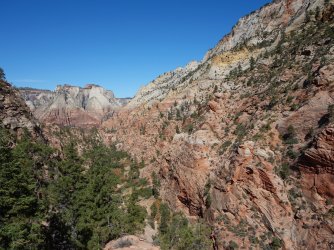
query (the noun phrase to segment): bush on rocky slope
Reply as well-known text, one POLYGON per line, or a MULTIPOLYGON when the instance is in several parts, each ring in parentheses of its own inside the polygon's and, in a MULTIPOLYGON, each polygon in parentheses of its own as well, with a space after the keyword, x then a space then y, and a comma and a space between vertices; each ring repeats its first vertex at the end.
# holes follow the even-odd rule
POLYGON ((197 250, 207 250, 212 249, 213 241, 209 239, 212 231, 211 228, 201 221, 194 223, 190 224, 187 218, 183 215, 179 213, 173 213, 170 209, 167 204, 158 202, 157 201, 152 205, 151 210, 155 211, 151 214, 152 220, 159 219, 160 224, 159 229, 159 233, 156 237, 155 244, 159 244, 162 250, 172 249, 197 250))

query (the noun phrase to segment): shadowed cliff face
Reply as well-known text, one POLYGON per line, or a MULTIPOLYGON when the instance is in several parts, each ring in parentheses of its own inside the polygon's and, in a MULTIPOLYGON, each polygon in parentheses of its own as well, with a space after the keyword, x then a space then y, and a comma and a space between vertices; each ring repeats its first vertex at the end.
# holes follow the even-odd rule
POLYGON ((128 102, 128 99, 119 99, 115 97, 112 91, 108 91, 97 85, 89 84, 83 88, 67 85, 57 87, 55 91, 40 90, 34 89, 20 89, 21 94, 24 99, 35 115, 39 120, 46 124, 54 124, 67 126, 86 127, 100 126, 101 122, 111 116, 115 110, 120 108, 128 102))
POLYGON ((39 123, 33 116, 30 110, 21 98, 20 94, 17 90, 13 89, 10 84, 0 79, 0 126, 4 127, 8 129, 20 137, 26 129, 35 138, 44 140, 39 123))
POLYGON ((174 210, 186 213, 191 217, 203 217, 215 227, 219 244, 222 249, 232 240, 242 247, 260 249, 280 245, 288 249, 326 249, 332 246, 334 227, 333 210, 332 133, 332 123, 328 120, 330 106, 334 104, 334 44, 333 1, 311 0, 276 1, 241 19, 229 35, 222 39, 214 49, 210 50, 201 62, 191 64, 162 75, 140 90, 128 106, 116 112, 112 118, 104 122, 102 133, 106 141, 118 143, 118 147, 125 149, 140 160, 145 159, 146 167, 141 172, 142 177, 150 178, 152 172, 157 172, 161 182, 160 195, 174 210))

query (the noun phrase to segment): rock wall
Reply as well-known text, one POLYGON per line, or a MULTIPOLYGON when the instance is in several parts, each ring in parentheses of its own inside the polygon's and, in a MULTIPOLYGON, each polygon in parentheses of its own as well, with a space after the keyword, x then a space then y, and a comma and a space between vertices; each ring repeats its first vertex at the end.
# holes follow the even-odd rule
POLYGON ((114 96, 113 92, 94 84, 87 84, 84 88, 68 85, 60 85, 53 91, 30 89, 24 88, 20 90, 22 96, 36 117, 45 124, 53 124, 69 126, 90 127, 99 126, 103 120, 112 116, 113 112, 126 104, 130 100, 126 98, 119 99, 114 96))
POLYGON ((37 139, 45 140, 42 133, 41 128, 38 121, 34 118, 30 110, 21 98, 20 93, 16 90, 8 83, 0 79, 0 125, 10 130, 20 136, 27 130, 29 132, 37 139))

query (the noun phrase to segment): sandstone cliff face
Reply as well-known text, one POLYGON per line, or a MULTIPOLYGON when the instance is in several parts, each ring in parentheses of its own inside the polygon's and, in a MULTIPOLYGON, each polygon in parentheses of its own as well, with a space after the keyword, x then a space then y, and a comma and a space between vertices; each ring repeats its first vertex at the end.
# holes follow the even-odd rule
POLYGON ((298 162, 298 167, 300 168, 303 179, 302 184, 305 192, 311 199, 314 198, 315 200, 328 199, 334 200, 334 125, 329 126, 316 136, 313 142, 311 147, 305 151, 298 162))
POLYGON ((36 117, 45 124, 53 124, 69 126, 88 127, 96 126, 100 125, 102 121, 112 115, 114 111, 127 103, 129 99, 119 99, 115 97, 112 91, 108 91, 97 85, 89 84, 83 88, 67 85, 57 87, 55 91, 40 90, 32 89, 20 89, 21 94, 36 117))
MULTIPOLYGON (((210 80, 219 80, 230 74, 228 73, 239 65, 243 68, 249 67, 249 60, 252 56, 255 57, 264 51, 275 47, 281 38, 283 29, 285 34, 298 29, 304 22, 307 11, 316 11, 317 7, 322 6, 322 1, 312 0, 305 0, 283 1, 279 0, 267 5, 247 16, 240 19, 238 23, 233 27, 232 31, 219 42, 216 47, 208 51, 201 62, 192 62, 183 68, 178 68, 174 71, 168 72, 160 76, 141 89, 129 104, 131 108, 142 105, 152 105, 152 103, 159 102, 171 95, 172 97, 179 90, 183 93, 192 96, 194 92, 198 92, 202 89, 207 89, 210 85, 210 80)), ((226 82, 224 88, 232 88, 236 87, 233 82, 226 82)))
POLYGON ((131 108, 145 104, 147 105, 151 105, 164 99, 169 93, 172 89, 176 89, 177 86, 183 83, 187 75, 191 73, 198 68, 199 64, 196 60, 186 65, 184 68, 180 67, 170 72, 165 73, 161 75, 151 82, 146 86, 139 90, 135 97, 131 100, 127 106, 129 108, 131 108))
POLYGON ((262 249, 275 246, 280 240, 284 249, 327 249, 333 246, 334 219, 330 211, 333 207, 332 138, 332 125, 323 122, 323 117, 329 115, 329 106, 334 104, 333 64, 334 60, 333 1, 311 0, 287 0, 274 2, 240 20, 231 33, 219 42, 213 50, 209 51, 203 60, 194 67, 181 70, 179 75, 174 72, 167 73, 143 88, 126 108, 116 112, 112 118, 104 122, 102 133, 106 141, 117 143, 117 146, 130 152, 140 160, 144 159, 147 166, 142 170, 141 176, 149 178, 152 172, 158 173, 161 181, 160 196, 175 210, 187 213, 189 217, 203 217, 214 226, 221 249, 227 248, 231 240, 237 242, 240 247, 262 249))
POLYGON ((240 19, 236 25, 233 28, 230 34, 226 36, 218 43, 216 47, 208 52, 203 60, 208 60, 217 54, 229 51, 241 46, 243 43, 249 46, 257 46, 261 44, 267 44, 276 40, 277 35, 279 35, 282 28, 287 28, 289 31, 296 28, 302 23, 307 10, 318 7, 319 2, 314 0, 295 0, 283 1, 277 0, 240 19))
POLYGON ((29 132, 36 138, 44 140, 39 123, 33 116, 29 108, 25 104, 23 100, 21 99, 20 94, 17 90, 13 89, 11 85, 4 81, 0 80, 0 125, 10 130, 15 133, 19 136, 23 134, 25 129, 29 132))

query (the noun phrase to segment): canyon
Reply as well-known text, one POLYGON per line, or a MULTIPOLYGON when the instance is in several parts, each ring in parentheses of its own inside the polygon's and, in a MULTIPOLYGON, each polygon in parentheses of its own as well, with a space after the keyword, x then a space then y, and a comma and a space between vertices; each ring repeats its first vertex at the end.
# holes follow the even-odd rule
MULTIPOLYGON (((325 0, 277 0, 242 18, 225 37, 198 62, 192 61, 184 67, 162 74, 144 87, 131 99, 117 99, 112 92, 92 83, 83 88, 68 85, 60 86, 54 91, 30 89, 13 90, 10 85, 1 86, 0 93, 1 125, 18 133, 24 128, 58 148, 63 148, 66 141, 57 137, 56 132, 62 127, 89 132, 92 127, 104 143, 125 151, 144 166, 140 171, 140 177, 146 179, 152 187, 159 189, 159 200, 166 202, 173 212, 181 212, 192 222, 202 220, 211 227, 217 249, 332 249, 334 245, 334 68, 334 2, 325 0), (156 177, 160 185, 154 186, 156 177)), ((152 236, 149 242, 142 242, 133 236, 134 242, 154 248, 152 236)), ((105 249, 113 249, 114 242, 110 242, 105 249)), ((159 225, 159 218, 154 218, 154 223, 159 225)))

